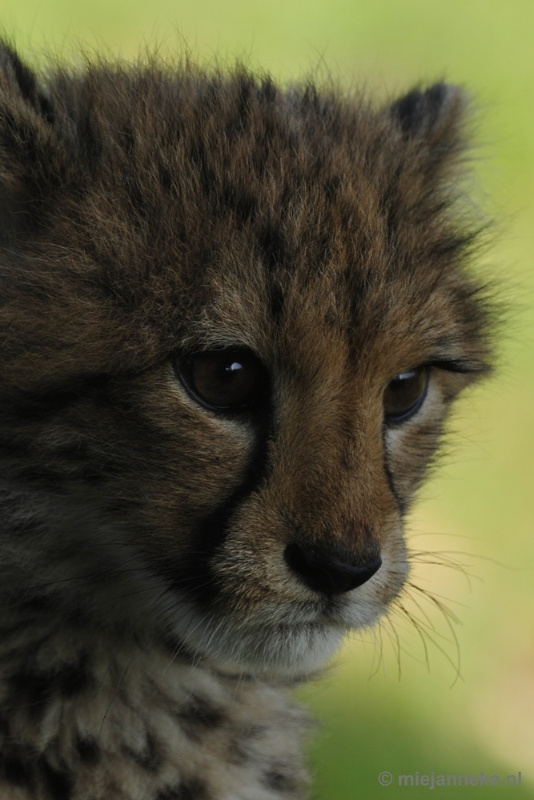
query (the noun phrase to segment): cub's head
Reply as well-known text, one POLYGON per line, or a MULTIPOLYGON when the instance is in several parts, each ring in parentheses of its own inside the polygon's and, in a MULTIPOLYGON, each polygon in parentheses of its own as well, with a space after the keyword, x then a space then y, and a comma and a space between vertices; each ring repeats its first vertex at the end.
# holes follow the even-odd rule
POLYGON ((239 69, 229 77, 188 68, 96 66, 79 73, 54 71, 42 85, 8 48, 2 49, 0 77, 0 454, 2 607, 14 614, 42 613, 66 627, 80 624, 167 643, 179 653, 238 669, 296 675, 316 669, 332 653, 347 629, 372 624, 398 595, 408 572, 402 521, 437 446, 444 419, 457 393, 488 368, 487 312, 478 287, 462 266, 474 238, 455 196, 456 171, 463 154, 461 93, 441 83, 376 110, 361 99, 319 93, 311 86, 284 91, 239 69))

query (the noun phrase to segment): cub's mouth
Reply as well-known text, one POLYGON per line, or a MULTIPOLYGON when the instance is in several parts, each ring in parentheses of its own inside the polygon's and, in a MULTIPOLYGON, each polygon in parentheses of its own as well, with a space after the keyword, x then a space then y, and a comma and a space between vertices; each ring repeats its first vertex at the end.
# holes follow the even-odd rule
MULTIPOLYGON (((300 677, 316 672, 334 655, 348 631, 372 626, 387 610, 390 603, 400 592, 408 570, 404 547, 397 544, 385 546, 381 556, 359 567, 359 571, 327 561, 321 575, 318 563, 313 565, 313 579, 300 580, 296 573, 292 595, 279 591, 265 592, 259 597, 255 586, 242 583, 240 595, 236 597, 235 589, 231 585, 227 595, 223 592, 213 604, 205 606, 182 594, 177 597, 176 610, 172 618, 173 630, 179 642, 199 660, 205 659, 222 669, 289 679, 300 677), (245 603, 247 597, 255 597, 254 602, 245 603), (333 590, 334 576, 337 581, 333 590)), ((289 559, 302 558, 302 553, 291 549, 289 559)), ((304 565, 298 560, 299 569, 309 569, 309 561, 304 565)))

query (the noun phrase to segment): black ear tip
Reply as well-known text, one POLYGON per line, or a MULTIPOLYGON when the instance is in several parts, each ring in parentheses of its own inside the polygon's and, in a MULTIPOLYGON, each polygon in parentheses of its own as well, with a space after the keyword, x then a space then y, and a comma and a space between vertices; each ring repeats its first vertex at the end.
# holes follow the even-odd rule
POLYGON ((5 73, 10 74, 8 79, 15 82, 19 89, 24 99, 30 102, 34 100, 36 93, 36 79, 34 73, 23 62, 18 55, 14 48, 0 40, 0 69, 5 73))
POLYGON ((443 82, 438 82, 425 91, 413 90, 401 98, 392 105, 391 110, 398 121, 403 132, 409 136, 427 132, 433 128, 441 116, 443 111, 453 96, 457 97, 461 94, 459 89, 443 82))
POLYGON ((4 66, 10 63, 14 60, 20 60, 14 47, 4 39, 0 37, 0 63, 4 66))
POLYGON ((0 85, 11 97, 21 97, 23 101, 31 106, 34 110, 50 124, 54 123, 54 110, 52 104, 46 95, 40 90, 37 78, 33 70, 25 64, 11 45, 0 39, 0 85))

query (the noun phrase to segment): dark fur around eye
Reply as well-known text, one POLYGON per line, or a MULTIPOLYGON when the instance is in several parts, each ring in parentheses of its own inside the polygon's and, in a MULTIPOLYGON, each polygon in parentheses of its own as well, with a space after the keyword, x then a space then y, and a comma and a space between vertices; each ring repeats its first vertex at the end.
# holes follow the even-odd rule
POLYGON ((180 355, 175 358, 175 368, 177 376, 193 398, 202 406, 221 413, 232 413, 258 407, 268 400, 269 392, 269 381, 266 367, 249 349, 236 347, 203 351, 185 355, 180 355))
POLYGON ((429 366, 422 366, 399 374, 389 383, 384 393, 383 399, 384 413, 387 424, 399 424, 411 418, 422 406, 426 397, 429 379, 429 366))

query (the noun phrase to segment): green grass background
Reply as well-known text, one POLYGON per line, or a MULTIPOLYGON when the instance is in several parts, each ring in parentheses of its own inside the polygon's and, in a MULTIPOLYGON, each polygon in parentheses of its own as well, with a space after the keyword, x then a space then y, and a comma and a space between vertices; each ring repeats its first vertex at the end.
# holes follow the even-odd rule
POLYGON ((131 57, 147 44, 169 54, 187 46, 198 59, 240 59, 285 81, 311 72, 330 73, 349 88, 363 84, 383 98, 419 83, 444 78, 464 85, 475 100, 477 145, 473 152, 475 198, 497 222, 495 242, 481 261, 484 270, 498 279, 512 316, 500 346, 500 365, 495 379, 463 400, 454 424, 456 442, 416 508, 410 524, 410 544, 417 551, 414 582, 443 601, 459 620, 451 630, 436 604, 413 590, 406 604, 417 625, 398 615, 378 632, 355 636, 327 677, 300 692, 322 723, 310 755, 316 774, 313 796, 325 800, 432 796, 441 798, 496 797, 534 798, 534 473, 534 0, 269 0, 75 0, 0 0, 0 21, 25 56, 37 63, 47 49, 73 59, 81 47, 131 57), (481 770, 489 776, 522 772, 522 787, 398 788, 397 773, 478 774, 481 770), (391 787, 380 786, 376 776, 385 769, 395 776, 391 787))

